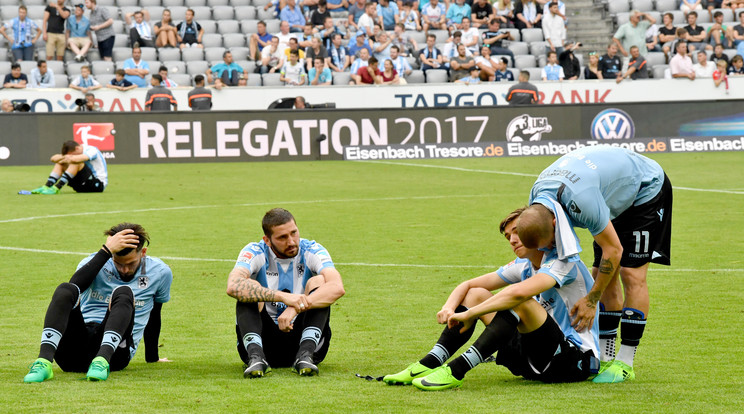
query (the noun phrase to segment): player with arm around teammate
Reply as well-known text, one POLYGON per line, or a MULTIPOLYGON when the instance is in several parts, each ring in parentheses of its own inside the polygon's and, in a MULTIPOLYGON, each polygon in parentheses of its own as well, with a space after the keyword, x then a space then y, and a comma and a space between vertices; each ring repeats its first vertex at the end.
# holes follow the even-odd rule
MULTIPOLYGON (((53 155, 50 159, 55 165, 44 185, 31 191, 32 194, 54 195, 59 193, 62 187, 67 184, 77 192, 103 192, 107 184, 107 165, 102 153, 94 146, 76 143, 76 141, 68 140, 63 143, 61 153, 53 155)), ((103 139, 95 136, 90 139, 103 139)))
POLYGON ((262 220, 263 240, 246 245, 240 252, 235 266, 228 276, 227 294, 237 300, 236 311, 237 351, 247 367, 244 371, 244 377, 251 378, 261 377, 270 372, 271 367, 291 367, 301 376, 318 375, 318 364, 324 359, 329 347, 331 332, 329 324, 330 306, 345 293, 342 280, 327 250, 317 242, 300 238, 296 223, 291 213, 281 208, 276 208, 267 212, 262 220))
POLYGON ((558 259, 554 248, 547 251, 524 248, 515 230, 522 208, 509 214, 500 224, 500 231, 505 235, 518 259, 491 273, 463 282, 455 288, 437 315, 438 323, 447 325, 433 349, 423 358, 399 373, 385 376, 382 380, 391 386, 412 384, 422 390, 441 390, 460 386, 466 373, 497 351, 496 363, 507 367, 514 375, 546 382, 569 382, 586 380, 595 371, 598 364, 598 326, 580 334, 571 327, 568 312, 573 301, 580 299, 592 283, 589 271, 578 258, 558 259), (469 349, 449 363, 444 363, 472 336, 477 318, 486 325, 486 329, 469 349), (490 292, 502 288, 496 295, 490 292))
POLYGON ((87 372, 86 378, 91 381, 102 381, 107 379, 110 372, 124 369, 135 355, 140 341, 144 336, 145 344, 145 358, 147 362, 165 362, 158 355, 158 340, 160 332, 162 304, 169 301, 172 276, 170 268, 160 260, 146 255, 149 237, 144 228, 138 224, 121 223, 106 231, 107 239, 99 251, 82 260, 69 282, 60 284, 56 289, 46 313, 41 339, 39 358, 30 366, 30 371, 24 378, 24 383, 40 382, 53 378, 52 363, 54 359, 63 371, 74 372, 87 372))

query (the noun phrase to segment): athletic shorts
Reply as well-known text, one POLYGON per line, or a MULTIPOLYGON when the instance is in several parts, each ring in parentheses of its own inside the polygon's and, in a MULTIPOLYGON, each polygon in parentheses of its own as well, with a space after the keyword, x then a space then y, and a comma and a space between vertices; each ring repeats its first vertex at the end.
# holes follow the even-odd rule
POLYGON ((87 165, 83 164, 83 168, 69 181, 68 185, 74 190, 81 193, 99 192, 103 192, 105 186, 93 173, 87 165))
MULTIPOLYGON (((296 319, 290 332, 281 332, 264 308, 260 313, 262 321, 262 328, 261 337, 263 346, 263 350, 267 361, 271 367, 290 367, 294 364, 299 347, 300 341, 304 327, 304 319, 305 313, 301 313, 296 319)), ((322 335, 318 347, 313 354, 313 361, 316 365, 323 361, 328 351, 332 334, 328 321, 323 329, 322 335)), ((239 330, 236 324, 237 344, 237 349, 241 359, 244 363, 248 364, 249 360, 247 352, 243 344, 239 330)))
POLYGON ((115 37, 112 36, 102 41, 98 41, 99 53, 102 58, 108 57, 111 59, 115 41, 115 37))
MULTIPOLYGON (((111 313, 107 312, 102 322, 98 323, 93 322, 85 323, 79 305, 71 312, 66 329, 59 343, 54 359, 63 371, 70 372, 87 372, 90 364, 97 354, 100 348, 104 333, 104 327, 111 313)), ((134 311, 132 311, 130 324, 123 336, 125 338, 115 351, 109 363, 111 372, 124 369, 128 364, 131 358, 130 347, 133 343, 132 334, 134 322, 134 311)))
MULTIPOLYGON (((536 367, 522 345, 523 337, 518 331, 508 344, 496 353, 496 363, 509 369, 514 375, 523 377, 530 380, 535 380, 549 383, 572 382, 584 381, 593 373, 592 368, 598 367, 598 361, 591 351, 585 352, 561 334, 561 339, 556 341, 554 337, 536 338, 540 347, 533 352, 546 356, 552 356, 546 367, 536 367)), ((552 317, 548 317, 545 322, 555 324, 554 329, 561 331, 552 317)), ((548 358, 539 358, 543 360, 548 358)))
MULTIPOLYGON (((661 190, 655 198, 644 204, 637 206, 632 206, 617 217, 611 221, 623 247, 622 259, 620 263, 621 267, 636 268, 650 262, 665 265, 670 265, 670 257, 673 197, 671 184, 666 174, 661 190)), ((602 250, 595 241, 594 245, 594 267, 598 267, 602 256, 602 250)))

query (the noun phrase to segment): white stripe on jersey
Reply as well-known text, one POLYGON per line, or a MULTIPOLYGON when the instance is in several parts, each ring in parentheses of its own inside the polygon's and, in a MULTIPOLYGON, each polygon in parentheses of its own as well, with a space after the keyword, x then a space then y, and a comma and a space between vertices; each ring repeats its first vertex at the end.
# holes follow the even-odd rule
POLYGON ((97 179, 103 183, 104 187, 107 186, 107 165, 102 153, 99 149, 93 146, 87 145, 83 145, 83 153, 89 157, 89 161, 84 162, 91 170, 97 179))

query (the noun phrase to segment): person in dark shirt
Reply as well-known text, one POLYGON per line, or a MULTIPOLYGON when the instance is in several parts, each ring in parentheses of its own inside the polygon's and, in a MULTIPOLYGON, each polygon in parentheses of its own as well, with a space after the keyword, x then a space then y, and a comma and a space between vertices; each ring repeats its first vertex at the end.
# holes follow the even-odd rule
POLYGON ((565 50, 559 54, 558 61, 564 72, 565 80, 574 80, 578 79, 580 75, 581 67, 579 60, 576 57, 573 52, 579 48, 582 44, 577 42, 572 44, 566 44, 565 50))
POLYGON ((616 44, 612 43, 607 47, 607 53, 600 58, 598 66, 603 75, 603 79, 615 79, 621 72, 623 65, 621 58, 617 54, 617 48, 616 44))
POLYGON ((11 73, 6 75, 4 79, 3 86, 5 88, 17 88, 19 89, 26 88, 28 82, 28 78, 25 74, 21 73, 21 67, 19 63, 13 63, 11 66, 11 73))
POLYGON ((137 88, 137 85, 135 85, 126 79, 125 78, 126 72, 122 69, 118 69, 115 73, 115 78, 111 79, 110 83, 105 86, 108 88, 115 89, 121 91, 125 91, 137 88))
POLYGON ((212 107, 212 94, 210 90, 204 87, 204 82, 205 80, 203 75, 196 75, 194 78, 195 88, 188 93, 188 103, 192 110, 210 110, 212 107))
POLYGON ((509 90, 506 98, 510 105, 529 104, 536 104, 539 100, 537 87, 528 82, 530 77, 529 72, 524 70, 520 72, 518 79, 520 81, 509 89, 509 90))
POLYGON ((162 77, 158 74, 153 74, 151 78, 151 84, 152 88, 148 90, 145 101, 145 111, 171 111, 171 104, 173 107, 173 111, 177 111, 177 102, 173 96, 171 91, 162 85, 162 77))

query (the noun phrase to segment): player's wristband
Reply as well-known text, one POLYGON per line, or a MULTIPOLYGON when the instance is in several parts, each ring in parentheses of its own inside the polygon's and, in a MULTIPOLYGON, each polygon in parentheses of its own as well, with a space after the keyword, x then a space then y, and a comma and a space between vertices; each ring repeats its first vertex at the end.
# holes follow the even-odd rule
POLYGON ((104 250, 109 256, 113 256, 113 255, 109 248, 104 244, 102 246, 102 250, 104 250))

